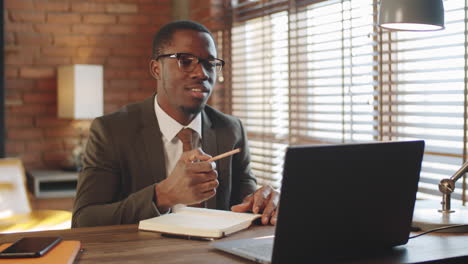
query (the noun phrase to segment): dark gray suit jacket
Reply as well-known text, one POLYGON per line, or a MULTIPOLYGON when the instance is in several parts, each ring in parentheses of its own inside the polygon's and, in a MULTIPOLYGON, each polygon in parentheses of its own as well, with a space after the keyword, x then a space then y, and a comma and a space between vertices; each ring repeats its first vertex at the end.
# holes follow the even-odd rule
MULTIPOLYGON (((163 148, 162 135, 156 117, 154 109, 154 95, 142 102, 126 106, 119 111, 96 119, 92 123, 84 157, 83 168, 79 176, 72 221, 72 227, 125 224, 134 224, 143 219, 159 216, 153 202, 155 194, 155 185, 166 178, 165 158, 163 148)), ((217 166, 219 185, 216 196, 209 199, 207 203, 209 208, 229 210, 232 205, 240 203, 245 196, 255 191, 256 187, 256 180, 251 173, 250 166, 250 155, 245 133, 242 124, 237 118, 223 114, 207 105, 202 112, 202 148, 204 152, 214 156, 236 148, 242 148, 241 153, 217 161, 217 166)))

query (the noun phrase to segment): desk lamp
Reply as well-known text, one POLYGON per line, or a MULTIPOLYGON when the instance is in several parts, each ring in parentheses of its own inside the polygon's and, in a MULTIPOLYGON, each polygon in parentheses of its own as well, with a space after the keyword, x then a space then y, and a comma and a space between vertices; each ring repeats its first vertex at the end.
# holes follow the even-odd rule
MULTIPOLYGON (((96 117, 103 115, 103 65, 93 65, 77 64, 73 65, 60 66, 58 70, 58 117, 77 120, 90 120, 96 117)), ((84 121, 80 121, 76 126, 80 131, 79 142, 76 146, 71 154, 74 167, 70 170, 79 170, 81 166, 81 159, 83 154, 85 141, 85 136, 84 132, 87 126, 84 121)))
MULTIPOLYGON (((381 0, 378 20, 380 27, 391 30, 408 31, 427 31, 444 29, 444 9, 442 0, 381 0)), ((468 170, 468 162, 465 162, 461 168, 450 178, 441 180, 439 184, 439 190, 442 194, 442 209, 437 210, 437 202, 431 201, 417 201, 416 204, 413 217, 413 225, 424 231, 438 227, 468 224, 468 210, 462 208, 455 210, 451 210, 451 195, 455 188, 455 182, 465 174, 468 170)), ((459 227, 445 230, 445 232, 468 232, 468 227, 459 227)))
POLYGON ((440 30, 444 28, 444 9, 442 0, 381 0, 378 21, 380 27, 392 30, 417 31, 425 31, 440 30))

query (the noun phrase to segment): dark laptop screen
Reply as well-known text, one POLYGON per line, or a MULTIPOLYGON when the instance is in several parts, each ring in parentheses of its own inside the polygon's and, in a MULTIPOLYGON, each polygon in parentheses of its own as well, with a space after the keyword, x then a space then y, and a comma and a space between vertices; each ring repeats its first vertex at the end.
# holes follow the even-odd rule
POLYGON ((375 249, 383 249, 407 243, 408 239, 424 149, 424 141, 413 141, 411 142, 386 142, 359 144, 304 146, 289 147, 286 154, 282 187, 279 216, 274 245, 273 263, 300 263, 304 260, 339 258, 375 249))

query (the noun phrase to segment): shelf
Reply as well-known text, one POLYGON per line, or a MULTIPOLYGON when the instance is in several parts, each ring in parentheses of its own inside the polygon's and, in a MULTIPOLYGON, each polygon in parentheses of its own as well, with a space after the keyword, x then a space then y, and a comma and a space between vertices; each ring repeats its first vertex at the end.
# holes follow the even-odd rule
POLYGON ((78 172, 74 172, 55 170, 37 170, 35 171, 31 171, 29 177, 28 182, 28 186, 30 190, 36 198, 59 198, 74 197, 76 193, 77 180, 78 176, 78 172))

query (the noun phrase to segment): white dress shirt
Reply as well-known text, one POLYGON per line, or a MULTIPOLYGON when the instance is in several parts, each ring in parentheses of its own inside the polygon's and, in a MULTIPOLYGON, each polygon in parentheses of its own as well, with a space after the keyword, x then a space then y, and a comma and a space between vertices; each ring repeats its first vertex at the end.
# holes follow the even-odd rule
POLYGON ((201 143, 200 143, 202 131, 201 115, 199 114, 195 117, 189 125, 184 126, 179 123, 167 114, 159 105, 157 101, 157 94, 154 100, 155 111, 157 119, 162 135, 163 146, 164 146, 165 161, 167 176, 169 176, 183 152, 183 145, 179 138, 176 136, 178 132, 184 128, 190 128, 196 132, 199 138, 198 142, 194 142, 194 146, 197 148, 201 146, 201 143))

